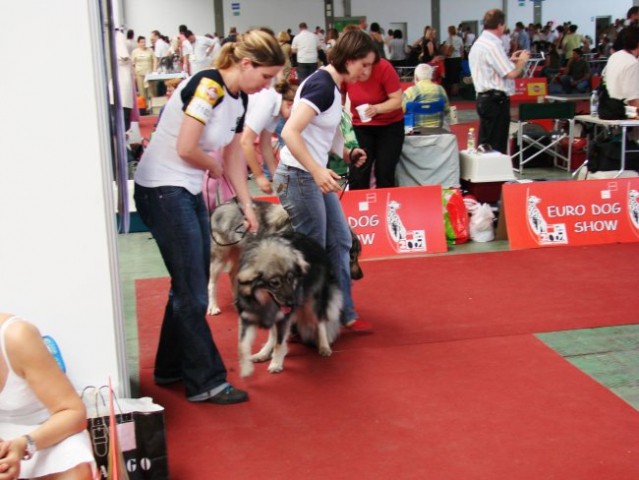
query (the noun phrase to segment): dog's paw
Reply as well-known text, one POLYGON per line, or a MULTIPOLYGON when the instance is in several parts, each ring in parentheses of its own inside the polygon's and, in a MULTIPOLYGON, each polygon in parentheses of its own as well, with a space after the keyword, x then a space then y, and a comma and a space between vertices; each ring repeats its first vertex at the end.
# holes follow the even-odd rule
POLYGON ((259 352, 250 356, 250 361, 256 363, 261 363, 267 361, 272 358, 270 352, 264 353, 259 352))
POLYGON ((276 362, 272 361, 267 370, 271 373, 281 373, 283 370, 283 364, 276 362))
POLYGON ((254 371, 254 367, 253 363, 249 361, 250 362, 241 362, 240 365, 240 376, 243 377, 248 377, 252 375, 254 371))
POLYGON ((328 357, 332 355, 332 349, 329 347, 320 347, 318 350, 319 355, 323 357, 328 357))
POLYGON ((207 312, 208 315, 218 315, 221 313, 221 309, 216 305, 209 305, 207 312))

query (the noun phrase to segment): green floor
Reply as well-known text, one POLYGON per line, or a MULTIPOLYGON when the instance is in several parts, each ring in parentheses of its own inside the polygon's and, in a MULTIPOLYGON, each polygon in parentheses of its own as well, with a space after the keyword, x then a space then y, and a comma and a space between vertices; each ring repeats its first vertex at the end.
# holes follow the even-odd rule
MULTIPOLYGON (((639 324, 620 327, 611 327, 548 333, 536 335, 544 342, 574 365, 608 388, 635 408, 639 410, 639 324)), ((137 396, 138 374, 138 343, 134 280, 139 279, 168 276, 155 243, 149 233, 134 233, 119 236, 118 241, 120 271, 123 301, 125 312, 128 359, 133 394, 137 396)), ((509 250, 508 244, 505 240, 485 243, 468 243, 451 247, 446 255, 491 252, 509 250)), ((569 178, 568 173, 551 170, 531 169, 526 174, 526 178, 569 178)))

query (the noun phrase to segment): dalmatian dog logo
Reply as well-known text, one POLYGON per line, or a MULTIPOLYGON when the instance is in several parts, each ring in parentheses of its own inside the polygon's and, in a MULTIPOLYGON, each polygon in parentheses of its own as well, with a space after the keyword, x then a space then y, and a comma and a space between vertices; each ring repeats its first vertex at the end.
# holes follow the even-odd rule
POLYGON ((565 224, 561 223, 553 224, 548 224, 543 215, 538 205, 542 203, 542 199, 534 195, 527 194, 527 210, 526 210, 528 226, 540 245, 547 245, 568 244, 568 239, 565 224))
POLYGON ((425 230, 407 230, 403 223, 398 211, 401 207, 401 204, 395 200, 391 200, 389 194, 386 204, 386 209, 387 231, 394 249, 399 253, 424 252, 427 250, 425 230))
POLYGON ((628 197, 628 210, 631 222, 635 229, 639 229, 639 191, 634 189, 630 189, 628 197))

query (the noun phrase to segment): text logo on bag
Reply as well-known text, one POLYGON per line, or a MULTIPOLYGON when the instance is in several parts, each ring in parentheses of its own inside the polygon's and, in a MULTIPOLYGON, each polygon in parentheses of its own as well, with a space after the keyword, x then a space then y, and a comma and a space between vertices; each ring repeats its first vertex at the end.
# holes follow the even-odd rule
POLYGON ((130 459, 126 461, 126 467, 128 472, 132 473, 136 471, 139 465, 140 470, 146 471, 150 471, 152 466, 152 461, 148 458, 144 457, 140 459, 138 465, 138 459, 130 459))
MULTIPOLYGON (((127 472, 132 473, 136 472, 138 469, 145 472, 151 471, 152 465, 151 459, 147 458, 141 458, 138 463, 138 459, 130 459, 125 462, 126 466, 127 472)), ((105 479, 105 480, 109 478, 107 465, 99 465, 100 478, 105 479)))

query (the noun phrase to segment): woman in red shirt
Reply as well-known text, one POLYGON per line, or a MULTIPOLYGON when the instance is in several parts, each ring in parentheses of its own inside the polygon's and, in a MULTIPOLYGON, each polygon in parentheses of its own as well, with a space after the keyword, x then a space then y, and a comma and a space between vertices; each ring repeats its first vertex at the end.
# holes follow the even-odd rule
POLYGON ((352 167, 349 173, 350 189, 370 189, 371 173, 374 170, 376 188, 395 187, 395 171, 402 149, 404 138, 404 117, 401 105, 402 93, 399 76, 389 61, 378 58, 372 69, 366 72, 367 76, 354 83, 347 83, 345 90, 350 99, 354 130, 360 146, 367 151, 367 161, 359 168, 352 167), (364 114, 372 119, 363 122, 356 107, 366 104, 364 114))

